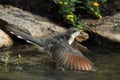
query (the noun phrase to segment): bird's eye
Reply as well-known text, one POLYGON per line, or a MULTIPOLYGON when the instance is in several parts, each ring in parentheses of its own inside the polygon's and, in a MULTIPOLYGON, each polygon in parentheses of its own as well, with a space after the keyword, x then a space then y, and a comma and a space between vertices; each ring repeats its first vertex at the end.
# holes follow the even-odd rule
POLYGON ((79 31, 78 30, 78 29, 74 29, 73 32, 79 31))
POLYGON ((74 30, 75 33, 77 30, 74 30))

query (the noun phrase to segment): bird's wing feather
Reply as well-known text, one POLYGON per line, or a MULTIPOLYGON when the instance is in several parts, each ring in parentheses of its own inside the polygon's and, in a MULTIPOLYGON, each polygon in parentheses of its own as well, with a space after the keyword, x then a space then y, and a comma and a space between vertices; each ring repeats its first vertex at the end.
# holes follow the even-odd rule
POLYGON ((94 71, 95 70, 93 66, 93 64, 89 59, 82 55, 82 53, 75 49, 69 46, 69 48, 66 48, 66 51, 65 48, 60 48, 59 46, 59 50, 56 45, 55 47, 56 49, 53 53, 53 57, 57 63, 58 64, 62 66, 67 67, 71 69, 79 70, 90 71, 94 71))
POLYGON ((83 53, 91 53, 89 49, 86 47, 82 45, 75 41, 71 44, 72 47, 78 50, 83 53))

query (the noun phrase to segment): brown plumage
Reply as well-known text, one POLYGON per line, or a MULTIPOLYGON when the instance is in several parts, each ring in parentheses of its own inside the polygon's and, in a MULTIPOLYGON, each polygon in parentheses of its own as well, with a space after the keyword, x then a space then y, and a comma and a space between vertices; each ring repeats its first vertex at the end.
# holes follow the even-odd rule
POLYGON ((81 52, 76 49, 75 49, 68 44, 69 43, 63 42, 59 42, 55 44, 51 49, 51 51, 53 55, 53 59, 55 60, 58 65, 66 67, 71 69, 78 70, 90 71, 94 71, 95 70, 93 66, 93 63, 84 56, 83 55, 81 52))
POLYGON ((86 47, 82 45, 75 41, 71 44, 72 47, 78 50, 83 53, 91 53, 89 49, 86 47))

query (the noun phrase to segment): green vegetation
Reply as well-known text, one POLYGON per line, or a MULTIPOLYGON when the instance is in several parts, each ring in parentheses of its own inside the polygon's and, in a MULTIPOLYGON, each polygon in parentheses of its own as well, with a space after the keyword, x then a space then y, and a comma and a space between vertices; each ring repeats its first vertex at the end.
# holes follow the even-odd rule
POLYGON ((19 54, 18 53, 17 57, 15 57, 17 56, 13 57, 8 54, 6 54, 2 59, 3 64, 0 66, 0 70, 3 72, 7 72, 11 70, 12 69, 11 66, 16 66, 14 68, 17 70, 22 70, 21 64, 22 66, 25 62, 24 58, 19 54), (11 63, 11 61, 12 61, 12 62, 11 63))
POLYGON ((2 57, 2 61, 3 61, 5 66, 7 66, 10 59, 10 55, 8 54, 7 53, 3 59, 2 57))
POLYGON ((83 13, 78 13, 77 9, 81 9, 86 11, 88 13, 96 18, 100 18, 101 20, 102 16, 100 12, 100 6, 104 4, 106 1, 107 0, 53 0, 59 7, 59 13, 61 14, 63 18, 65 18, 66 21, 73 26, 81 29, 84 29, 84 25, 81 21, 81 14, 85 14, 83 13))
POLYGON ((20 54, 18 54, 18 58, 15 64, 20 65, 24 64, 24 60, 20 54))
POLYGON ((20 65, 24 64, 24 60, 19 53, 16 60, 15 58, 13 62, 11 62, 9 61, 13 58, 8 54, 6 54, 2 59, 2 60, 4 64, 2 65, 7 66, 8 66, 8 63, 11 63, 16 65, 20 65))

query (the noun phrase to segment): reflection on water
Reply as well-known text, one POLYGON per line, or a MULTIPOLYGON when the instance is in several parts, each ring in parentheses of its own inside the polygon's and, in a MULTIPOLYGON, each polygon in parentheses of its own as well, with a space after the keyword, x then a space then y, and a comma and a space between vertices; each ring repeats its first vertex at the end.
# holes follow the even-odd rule
POLYGON ((92 59, 92 60, 94 63, 97 71, 95 72, 81 72, 69 71, 67 70, 66 72, 58 71, 57 70, 50 67, 51 66, 47 64, 44 66, 43 66, 40 64, 30 66, 32 65, 26 65, 22 66, 23 69, 21 71, 11 70, 7 72, 1 72, 0 75, 0 80, 120 80, 120 56, 119 51, 117 52, 106 50, 101 49, 95 50, 93 48, 94 53, 92 59), (41 66, 43 67, 45 68, 41 68, 41 66))

